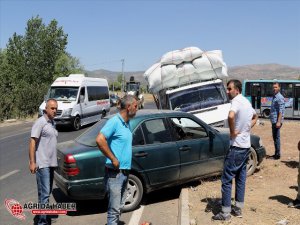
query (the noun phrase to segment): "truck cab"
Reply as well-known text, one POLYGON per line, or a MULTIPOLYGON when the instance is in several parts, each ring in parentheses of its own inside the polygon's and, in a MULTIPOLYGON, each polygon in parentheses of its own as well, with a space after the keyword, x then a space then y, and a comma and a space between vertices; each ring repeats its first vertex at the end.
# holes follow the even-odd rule
POLYGON ((137 98, 138 102, 138 107, 139 109, 143 109, 144 107, 144 97, 141 92, 140 83, 135 81, 133 76, 131 76, 129 82, 126 82, 125 91, 126 94, 135 96, 137 98))
POLYGON ((222 80, 218 79, 215 80, 192 84, 189 84, 184 86, 171 89, 164 89, 159 92, 157 96, 158 100, 157 102, 158 108, 165 109, 169 109, 173 110, 178 111, 188 112, 193 114, 208 124, 219 127, 224 127, 228 126, 227 121, 230 105, 228 97, 224 86, 222 80))

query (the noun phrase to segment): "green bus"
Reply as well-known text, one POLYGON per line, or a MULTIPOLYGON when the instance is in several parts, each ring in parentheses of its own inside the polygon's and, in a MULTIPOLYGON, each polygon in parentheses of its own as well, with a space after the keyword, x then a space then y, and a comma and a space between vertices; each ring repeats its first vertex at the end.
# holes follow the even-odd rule
POLYGON ((285 99, 285 113, 284 117, 289 118, 300 118, 300 80, 266 80, 263 79, 259 80, 243 80, 243 89, 242 93, 250 102, 258 114, 265 118, 269 118, 270 114, 270 108, 273 96, 273 83, 278 82, 281 87, 281 93, 285 99))

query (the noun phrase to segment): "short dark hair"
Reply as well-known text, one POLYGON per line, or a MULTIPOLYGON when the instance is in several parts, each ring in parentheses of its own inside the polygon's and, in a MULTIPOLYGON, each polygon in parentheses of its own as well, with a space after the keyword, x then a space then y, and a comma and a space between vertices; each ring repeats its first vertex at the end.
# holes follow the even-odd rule
POLYGON ((240 81, 236 79, 232 79, 227 82, 227 86, 231 83, 233 83, 234 87, 239 90, 240 94, 242 91, 242 85, 241 81, 240 81))
POLYGON ((122 98, 121 98, 119 103, 120 105, 120 109, 123 110, 121 109, 126 109, 127 105, 128 105, 132 104, 134 100, 137 100, 135 96, 131 95, 126 95, 122 98))
POLYGON ((280 87, 280 83, 278 82, 273 82, 273 85, 277 85, 276 84, 280 87))

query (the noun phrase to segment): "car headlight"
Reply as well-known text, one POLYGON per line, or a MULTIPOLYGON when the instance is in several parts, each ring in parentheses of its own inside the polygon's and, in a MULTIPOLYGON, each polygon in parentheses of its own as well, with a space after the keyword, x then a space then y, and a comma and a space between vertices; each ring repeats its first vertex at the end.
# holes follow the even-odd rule
POLYGON ((38 116, 40 117, 43 116, 44 113, 44 109, 39 108, 38 116))
POLYGON ((259 140, 259 145, 262 146, 263 146, 263 143, 261 137, 259 140))
POLYGON ((64 110, 62 114, 63 118, 65 116, 70 116, 72 112, 72 108, 71 108, 64 110))

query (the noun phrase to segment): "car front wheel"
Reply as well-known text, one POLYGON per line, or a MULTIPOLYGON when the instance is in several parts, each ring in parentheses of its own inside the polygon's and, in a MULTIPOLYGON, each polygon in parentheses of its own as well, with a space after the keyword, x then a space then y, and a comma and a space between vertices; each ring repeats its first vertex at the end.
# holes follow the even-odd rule
POLYGON ((81 125, 81 121, 79 116, 77 116, 74 118, 73 125, 73 129, 76 131, 80 129, 81 125))
POLYGON ((247 176, 248 176, 252 175, 255 171, 257 167, 257 155, 255 150, 253 149, 255 148, 250 147, 250 153, 248 158, 247 167, 247 176))
POLYGON ((142 183, 138 177, 132 174, 130 174, 128 180, 126 196, 125 200, 125 204, 123 210, 124 211, 131 211, 137 208, 139 205, 142 199, 143 193, 143 188, 142 183))

